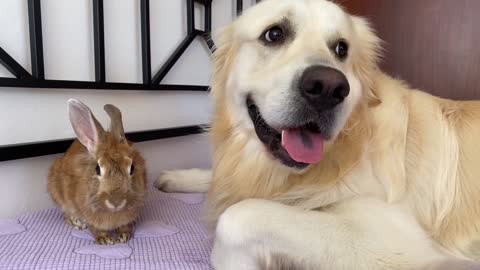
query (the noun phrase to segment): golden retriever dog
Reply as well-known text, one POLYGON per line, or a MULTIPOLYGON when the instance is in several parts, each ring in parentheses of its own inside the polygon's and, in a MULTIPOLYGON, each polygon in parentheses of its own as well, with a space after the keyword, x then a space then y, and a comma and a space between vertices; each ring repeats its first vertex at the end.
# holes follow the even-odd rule
POLYGON ((206 209, 208 220, 215 230, 215 241, 211 258, 214 268, 221 270, 252 269, 470 269, 480 258, 480 102, 461 102, 439 98, 411 88, 379 70, 378 63, 381 53, 381 42, 364 19, 349 14, 330 0, 266 0, 250 9, 219 33, 214 58, 214 75, 211 89, 215 107, 210 133, 214 148, 212 171, 190 170, 164 172, 154 185, 167 192, 208 192, 206 209))

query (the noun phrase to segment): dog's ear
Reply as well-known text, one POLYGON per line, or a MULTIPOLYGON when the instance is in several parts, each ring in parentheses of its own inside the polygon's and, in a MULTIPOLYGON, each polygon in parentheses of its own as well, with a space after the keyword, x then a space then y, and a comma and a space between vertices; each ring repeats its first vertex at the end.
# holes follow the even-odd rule
POLYGON ((235 43, 233 31, 233 26, 229 25, 221 29, 215 34, 213 39, 215 43, 215 50, 213 54, 213 62, 214 66, 212 86, 211 91, 215 99, 220 93, 218 92, 223 92, 221 89, 225 88, 228 77, 235 55, 235 43))
POLYGON ((354 64, 354 69, 361 81, 363 87, 367 93, 368 105, 377 105, 382 102, 375 92, 375 87, 373 79, 379 68, 378 65, 382 56, 382 42, 366 19, 352 15, 353 24, 355 31, 357 40, 354 55, 355 53, 354 64))

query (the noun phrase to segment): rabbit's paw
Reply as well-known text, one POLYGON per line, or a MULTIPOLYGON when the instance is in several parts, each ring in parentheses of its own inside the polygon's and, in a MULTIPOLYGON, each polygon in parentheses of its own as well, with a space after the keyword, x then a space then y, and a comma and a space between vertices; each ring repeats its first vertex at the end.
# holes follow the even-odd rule
POLYGON ((96 243, 102 245, 111 245, 115 244, 115 240, 113 236, 110 232, 105 232, 103 231, 99 232, 94 232, 96 243))
POLYGON ((80 218, 73 216, 69 215, 65 217, 66 222, 72 226, 76 229, 78 230, 82 230, 87 228, 87 224, 82 220, 80 218))
POLYGON ((120 227, 116 230, 117 236, 117 243, 125 243, 129 241, 132 237, 132 225, 128 225, 120 227))
POLYGON ((128 242, 131 238, 132 236, 131 232, 122 232, 118 234, 117 242, 120 243, 124 243, 128 242))

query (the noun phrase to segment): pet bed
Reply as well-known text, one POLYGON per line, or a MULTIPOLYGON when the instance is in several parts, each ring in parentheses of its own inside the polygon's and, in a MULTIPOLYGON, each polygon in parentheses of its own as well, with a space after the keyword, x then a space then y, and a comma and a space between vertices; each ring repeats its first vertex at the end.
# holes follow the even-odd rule
POLYGON ((209 262, 209 254, 211 250, 211 241, 203 224, 199 219, 199 214, 205 194, 169 194, 154 190, 150 190, 147 195, 146 205, 138 221, 134 236, 128 243, 109 246, 97 245, 88 230, 75 230, 64 222, 62 212, 56 208, 22 215, 14 219, 0 219, 0 269, 96 269, 162 269, 166 270, 175 269, 202 270, 211 269, 209 262))

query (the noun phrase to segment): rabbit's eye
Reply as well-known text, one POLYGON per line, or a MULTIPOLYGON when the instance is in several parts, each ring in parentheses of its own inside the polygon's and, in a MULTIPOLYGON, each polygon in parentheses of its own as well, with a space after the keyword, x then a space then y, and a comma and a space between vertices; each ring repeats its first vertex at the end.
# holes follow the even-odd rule
POLYGON ((101 169, 99 165, 97 164, 96 168, 95 171, 96 169, 96 174, 99 176, 101 176, 101 169))
POLYGON ((132 164, 130 168, 130 175, 133 175, 135 170, 135 166, 132 164))

